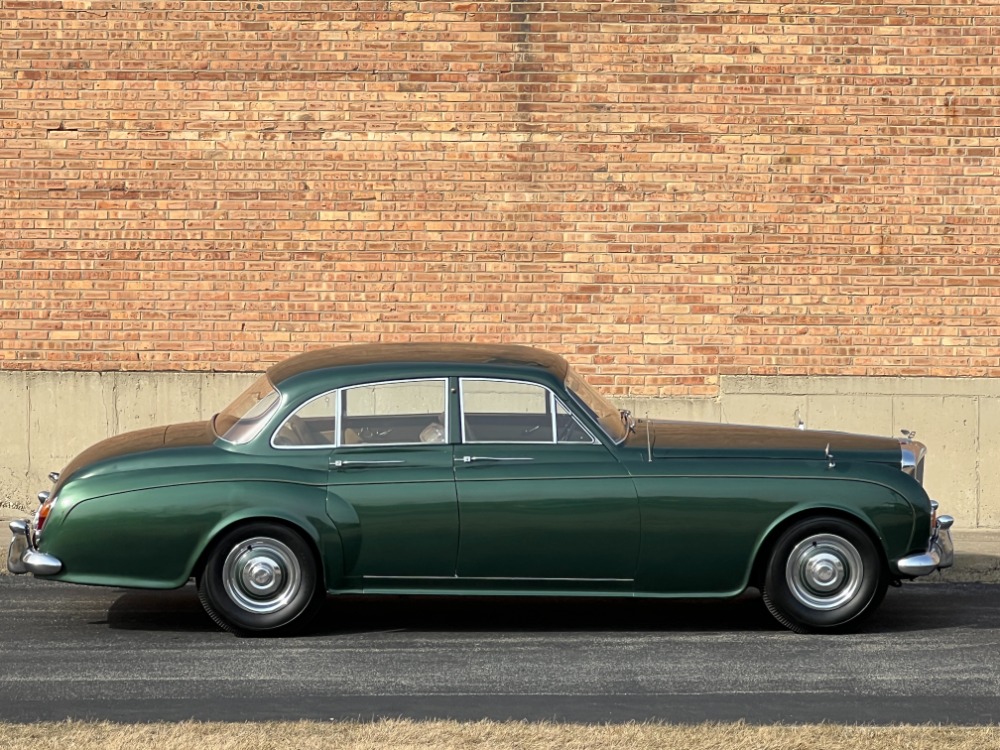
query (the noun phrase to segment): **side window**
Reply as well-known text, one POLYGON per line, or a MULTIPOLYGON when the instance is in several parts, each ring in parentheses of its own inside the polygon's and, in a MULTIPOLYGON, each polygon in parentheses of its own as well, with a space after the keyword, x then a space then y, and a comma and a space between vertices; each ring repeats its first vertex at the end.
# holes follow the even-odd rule
POLYGON ((594 438, 571 412, 561 403, 557 401, 556 406, 557 438, 558 443, 584 443, 589 444, 595 442, 594 438))
POLYGON ((325 447, 334 445, 336 430, 336 414, 337 392, 329 392, 311 400, 302 405, 289 417, 285 420, 272 439, 273 445, 277 447, 325 447))
POLYGON ((462 379, 461 394, 464 442, 543 443, 565 442, 576 443, 592 443, 592 437, 571 413, 545 387, 529 383, 475 379, 462 379))
POLYGON ((368 384, 343 389, 340 394, 341 419, 339 441, 340 445, 447 443, 447 380, 435 379, 368 384))

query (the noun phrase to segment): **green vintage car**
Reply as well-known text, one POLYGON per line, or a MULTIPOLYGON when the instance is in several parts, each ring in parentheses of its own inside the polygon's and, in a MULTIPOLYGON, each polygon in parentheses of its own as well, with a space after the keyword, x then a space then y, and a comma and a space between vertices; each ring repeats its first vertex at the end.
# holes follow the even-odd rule
POLYGON ((237 634, 273 634, 301 627, 329 594, 519 595, 629 597, 734 597, 755 586, 775 618, 791 630, 830 632, 855 627, 878 606, 889 584, 931 573, 952 563, 951 523, 921 487, 925 447, 909 440, 840 433, 634 419, 608 402, 555 354, 522 346, 401 344, 345 346, 295 356, 275 366, 212 420, 137 431, 105 440, 86 450, 58 474, 31 521, 13 521, 8 570, 73 583, 156 589, 178 588, 195 578, 201 602, 218 625, 237 634))

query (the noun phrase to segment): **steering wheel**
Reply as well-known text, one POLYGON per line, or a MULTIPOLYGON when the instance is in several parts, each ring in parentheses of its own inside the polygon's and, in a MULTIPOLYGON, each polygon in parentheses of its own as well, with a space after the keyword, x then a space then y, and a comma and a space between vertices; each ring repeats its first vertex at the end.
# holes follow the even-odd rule
POLYGON ((357 432, 363 442, 380 442, 380 438, 386 437, 392 433, 394 427, 386 427, 380 428, 369 426, 358 427, 357 432))

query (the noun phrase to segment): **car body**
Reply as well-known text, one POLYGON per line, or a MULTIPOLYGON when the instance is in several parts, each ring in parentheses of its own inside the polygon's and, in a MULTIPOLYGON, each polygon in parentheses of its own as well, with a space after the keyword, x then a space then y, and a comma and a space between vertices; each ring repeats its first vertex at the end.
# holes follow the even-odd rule
POLYGON ((633 419, 601 396, 555 354, 528 347, 466 344, 348 345, 299 355, 273 366, 236 401, 212 420, 141 430, 105 440, 86 450, 58 474, 31 521, 15 521, 7 568, 63 582, 157 589, 177 588, 194 578, 205 609, 222 627, 243 634, 279 633, 303 625, 327 594, 535 595, 625 597, 734 597, 755 586, 778 621, 797 631, 832 631, 855 627, 877 607, 888 584, 951 565, 950 517, 940 516, 921 484, 926 448, 915 441, 832 432, 633 419))

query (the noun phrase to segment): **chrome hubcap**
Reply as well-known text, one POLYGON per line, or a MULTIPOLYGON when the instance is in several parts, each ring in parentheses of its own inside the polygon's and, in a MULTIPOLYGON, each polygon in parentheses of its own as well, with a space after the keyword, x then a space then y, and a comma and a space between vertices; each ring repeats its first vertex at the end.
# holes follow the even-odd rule
POLYGON ((805 606, 819 610, 831 610, 842 606, 850 601, 858 594, 863 578, 863 563, 857 550, 847 539, 831 534, 818 534, 803 540, 791 551, 786 566, 786 579, 792 595, 805 606))
POLYGON ((266 537, 256 537, 240 543, 229 552, 223 566, 223 581, 225 589, 231 600, 241 608, 255 614, 268 614, 276 611, 287 605, 298 592, 301 578, 301 570, 298 560, 289 547, 280 541, 266 537))
POLYGON ((260 596, 264 596, 272 593, 280 587, 283 575, 280 567, 275 564, 273 560, 264 557, 251 559, 243 568, 243 579, 242 583, 245 590, 251 591, 260 596))

